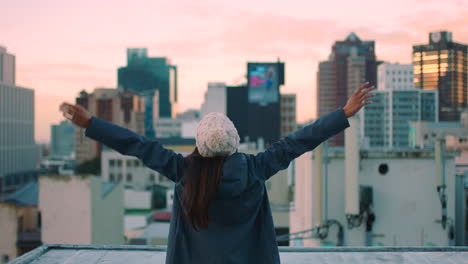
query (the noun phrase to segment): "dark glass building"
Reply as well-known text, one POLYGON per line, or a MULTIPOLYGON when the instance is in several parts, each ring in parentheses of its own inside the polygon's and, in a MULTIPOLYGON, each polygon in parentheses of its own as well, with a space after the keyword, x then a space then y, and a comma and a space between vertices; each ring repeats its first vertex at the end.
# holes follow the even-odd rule
POLYGON ((279 86, 284 84, 284 63, 280 62, 270 63, 255 63, 248 63, 248 84, 239 86, 228 86, 226 94, 227 98, 227 116, 232 120, 236 127, 242 142, 251 141, 256 141, 262 137, 267 146, 280 139, 281 133, 281 115, 279 86))
POLYGON ((177 67, 171 64, 167 58, 163 57, 147 57, 147 48, 140 48, 136 49, 132 48, 127 50, 127 66, 118 68, 118 87, 128 90, 132 90, 145 98, 145 135, 151 137, 155 137, 154 124, 154 119, 157 118, 156 113, 161 117, 171 118, 175 116, 177 104, 177 67), (158 109, 153 109, 155 102, 154 98, 158 98, 158 109))
POLYGON ((429 35, 429 44, 413 46, 413 58, 415 81, 415 87, 426 90, 439 90, 439 121, 460 121, 460 113, 468 108, 468 58, 468 45, 452 42, 452 32, 442 31, 440 32, 431 32, 429 35))
MULTIPOLYGON (((344 41, 336 41, 332 48, 332 51, 327 61, 323 61, 319 63, 319 69, 317 73, 317 116, 319 117, 332 111, 344 106, 348 98, 363 82, 368 81, 373 85, 376 85, 377 77, 377 63, 375 52, 375 41, 363 41, 354 33, 350 33, 344 41)), ((330 145, 335 146, 344 146, 344 134, 341 133, 329 140, 330 145)))

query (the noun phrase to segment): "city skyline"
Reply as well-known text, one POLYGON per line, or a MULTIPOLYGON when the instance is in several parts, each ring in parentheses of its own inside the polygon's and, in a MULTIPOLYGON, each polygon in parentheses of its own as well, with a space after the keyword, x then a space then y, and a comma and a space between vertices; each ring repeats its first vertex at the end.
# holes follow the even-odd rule
POLYGON ((296 1, 285 8, 279 4, 262 1, 249 2, 205 1, 200 3, 191 1, 134 1, 129 4, 112 1, 65 3, 58 1, 48 1, 47 5, 33 1, 12 1, 4 4, 5 11, 0 22, 0 29, 3 37, 0 41, 17 59, 17 85, 34 88, 36 96, 36 141, 41 142, 50 141, 50 124, 55 124, 63 120, 57 108, 62 101, 72 102, 80 90, 92 91, 97 87, 117 87, 117 68, 125 65, 126 57, 125 51, 129 47, 147 47, 151 56, 164 56, 170 58, 172 63, 179 66, 179 111, 201 107, 207 82, 219 81, 231 84, 245 74, 247 61, 273 61, 278 57, 286 63, 286 85, 281 89, 281 93, 297 93, 298 121, 302 122, 314 117, 317 63, 326 59, 335 40, 344 40, 350 32, 354 32, 364 40, 375 40, 377 59, 392 62, 411 63, 412 45, 427 44, 429 31, 447 30, 453 32, 455 42, 468 43, 468 3, 459 0, 442 2, 413 0, 378 3, 370 1, 350 2, 330 1, 323 3, 296 1))

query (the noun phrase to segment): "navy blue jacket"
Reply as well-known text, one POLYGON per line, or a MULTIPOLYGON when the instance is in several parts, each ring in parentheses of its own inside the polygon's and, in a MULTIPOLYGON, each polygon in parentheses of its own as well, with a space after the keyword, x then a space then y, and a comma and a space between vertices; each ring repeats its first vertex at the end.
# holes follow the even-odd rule
POLYGON ((182 188, 180 181, 183 175, 185 160, 183 156, 163 147, 157 140, 148 139, 133 132, 97 118, 93 117, 89 128, 86 129, 86 136, 98 141, 123 154, 134 156, 142 160, 145 165, 161 173, 176 183, 175 192, 167 252, 166 263, 200 263, 207 264, 240 263, 244 264, 255 263, 280 263, 272 216, 265 184, 268 179, 279 171, 287 168, 292 160, 304 153, 311 150, 330 137, 342 131, 350 125, 342 109, 339 109, 324 116, 312 123, 271 145, 266 151, 253 155, 242 153, 234 153, 225 160, 223 171, 222 181, 219 187, 216 199, 209 205, 209 216, 210 222, 208 228, 195 231, 181 213, 181 196, 182 188))

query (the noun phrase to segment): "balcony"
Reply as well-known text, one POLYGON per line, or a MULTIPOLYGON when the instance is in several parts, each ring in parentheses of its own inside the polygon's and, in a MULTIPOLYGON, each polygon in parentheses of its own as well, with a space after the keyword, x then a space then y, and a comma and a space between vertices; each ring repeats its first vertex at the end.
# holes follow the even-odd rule
MULTIPOLYGON (((296 263, 294 264, 309 263, 340 264, 351 263, 373 263, 377 264, 381 263, 418 264, 428 264, 435 263, 440 264, 467 263, 468 257, 468 247, 456 247, 436 248, 432 247, 420 248, 397 248, 375 247, 350 248, 346 247, 323 248, 302 248, 280 247, 280 256, 283 264, 296 263)), ((120 246, 76 245, 44 245, 10 262, 10 264, 23 264, 32 263, 36 264, 53 263, 65 263, 69 264, 82 263, 127 263, 154 264, 165 263, 166 247, 130 246, 126 245, 120 246)))

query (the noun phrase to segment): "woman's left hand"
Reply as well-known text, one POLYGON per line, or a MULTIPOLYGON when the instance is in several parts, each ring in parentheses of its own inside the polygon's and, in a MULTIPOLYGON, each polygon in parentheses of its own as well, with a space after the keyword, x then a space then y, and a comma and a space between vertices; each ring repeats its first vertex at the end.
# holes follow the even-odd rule
POLYGON ((347 118, 348 118, 354 115, 364 106, 371 103, 373 102, 367 100, 367 99, 375 96, 375 94, 370 94, 368 93, 376 88, 374 86, 370 87, 369 86, 369 82, 366 82, 366 83, 356 90, 353 94, 348 100, 346 104, 343 108, 343 110, 347 118))

